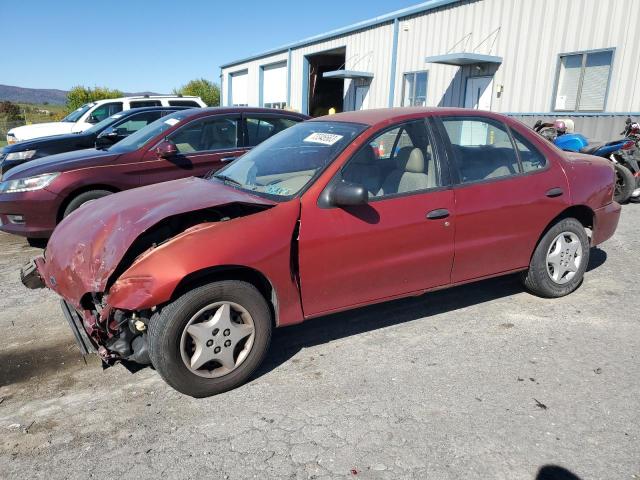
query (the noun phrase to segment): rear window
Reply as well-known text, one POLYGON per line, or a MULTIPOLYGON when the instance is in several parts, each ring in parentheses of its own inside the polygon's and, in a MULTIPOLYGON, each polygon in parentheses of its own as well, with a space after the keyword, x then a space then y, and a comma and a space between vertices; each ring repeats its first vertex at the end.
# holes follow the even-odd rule
POLYGON ((161 106, 161 102, 158 100, 146 100, 142 101, 130 101, 130 108, 139 108, 146 107, 161 106))
POLYGON ((499 122, 484 118, 472 117, 450 117, 442 119, 447 134, 452 145, 455 163, 463 183, 475 182, 516 175, 520 173, 519 169, 518 158, 505 125, 499 122))
POLYGON ((169 105, 172 106, 193 107, 200 107, 200 106, 197 102, 190 100, 169 100, 169 105))

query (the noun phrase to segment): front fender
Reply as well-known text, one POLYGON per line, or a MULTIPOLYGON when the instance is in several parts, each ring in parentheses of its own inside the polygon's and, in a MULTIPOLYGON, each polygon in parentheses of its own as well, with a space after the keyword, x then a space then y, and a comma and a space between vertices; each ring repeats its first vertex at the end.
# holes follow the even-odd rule
POLYGON ((259 214, 236 218, 226 221, 198 225, 178 235, 167 242, 142 254, 114 283, 109 290, 106 303, 112 308, 134 311, 148 309, 171 300, 180 282, 190 274, 212 267, 231 265, 250 268, 262 274, 270 282, 276 293, 279 325, 286 325, 301 322, 304 318, 295 276, 291 270, 292 238, 299 216, 300 205, 297 199, 279 204, 259 214))

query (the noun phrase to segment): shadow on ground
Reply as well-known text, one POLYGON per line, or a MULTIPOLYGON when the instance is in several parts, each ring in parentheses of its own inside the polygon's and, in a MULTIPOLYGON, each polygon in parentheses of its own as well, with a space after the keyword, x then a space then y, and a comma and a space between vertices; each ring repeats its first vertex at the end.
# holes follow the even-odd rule
POLYGON ((61 371, 85 365, 85 361, 74 342, 67 337, 51 343, 38 341, 28 345, 24 345, 18 348, 3 349, 0 353, 0 387, 22 382, 37 378, 44 378, 61 371))

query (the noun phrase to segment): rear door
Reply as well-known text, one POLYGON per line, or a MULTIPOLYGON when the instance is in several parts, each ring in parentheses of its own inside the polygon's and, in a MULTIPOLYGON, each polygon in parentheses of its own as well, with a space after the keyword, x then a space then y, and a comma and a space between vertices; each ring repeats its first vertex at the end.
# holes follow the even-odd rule
POLYGON ((452 282, 460 282, 527 267, 533 250, 545 227, 570 204, 567 179, 561 167, 548 158, 523 134, 507 127, 504 123, 482 116, 441 117, 440 128, 443 137, 449 140, 447 147, 454 180, 456 228, 455 237, 455 258, 452 271, 452 282))
POLYGON ((145 164, 145 171, 141 171, 141 181, 142 185, 192 176, 203 177, 212 172, 217 170, 246 151, 241 145, 241 118, 239 114, 217 115, 197 118, 168 135, 167 139, 176 145, 178 154, 170 158, 156 158, 155 149, 151 148, 145 156, 145 160, 153 160, 145 164))

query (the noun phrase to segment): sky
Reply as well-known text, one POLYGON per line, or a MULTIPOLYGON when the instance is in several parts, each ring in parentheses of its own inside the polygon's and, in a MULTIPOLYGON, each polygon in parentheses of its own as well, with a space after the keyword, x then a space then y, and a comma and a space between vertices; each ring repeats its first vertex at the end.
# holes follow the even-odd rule
POLYGON ((0 84, 34 88, 53 88, 67 90, 76 85, 104 86, 128 92, 150 91, 166 93, 192 79, 203 77, 219 83, 219 65, 311 36, 417 4, 421 0, 323 0, 319 1, 287 0, 237 0, 233 1, 207 0, 111 0, 104 2, 85 0, 0 0, 0 16, 4 41, 4 53, 0 66, 0 84))

